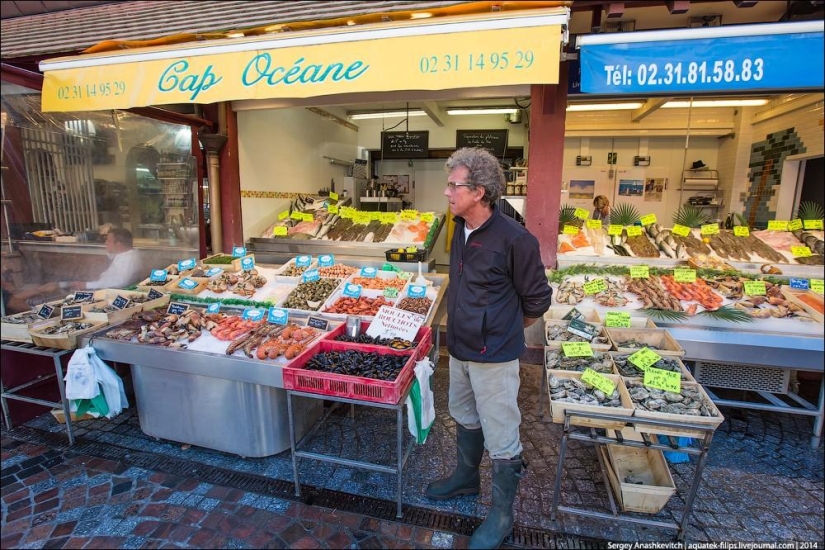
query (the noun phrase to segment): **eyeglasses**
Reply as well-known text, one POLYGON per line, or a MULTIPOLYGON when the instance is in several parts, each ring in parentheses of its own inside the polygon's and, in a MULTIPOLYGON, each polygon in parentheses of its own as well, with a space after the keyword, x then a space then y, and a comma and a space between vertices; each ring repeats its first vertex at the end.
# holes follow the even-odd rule
POLYGON ((448 181, 447 184, 447 188, 453 191, 457 188, 460 187, 474 187, 474 184, 470 183, 464 183, 448 181))

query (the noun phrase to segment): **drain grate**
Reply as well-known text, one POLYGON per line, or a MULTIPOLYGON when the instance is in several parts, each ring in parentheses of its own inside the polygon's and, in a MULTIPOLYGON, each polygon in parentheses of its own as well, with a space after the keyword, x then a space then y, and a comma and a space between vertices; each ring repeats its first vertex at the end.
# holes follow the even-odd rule
MULTIPOLYGON (((469 536, 482 521, 478 518, 452 513, 441 512, 405 504, 402 518, 395 518, 396 502, 324 489, 320 489, 302 484, 302 497, 294 496, 294 483, 248 473, 232 471, 178 459, 77 438, 73 446, 69 446, 65 434, 45 432, 25 426, 21 426, 8 431, 4 430, 4 435, 13 441, 38 444, 58 451, 122 462, 127 465, 193 479, 203 482, 279 498, 371 517, 383 520, 395 521, 414 526, 469 536)), ((560 548, 571 549, 595 549, 604 547, 604 541, 579 537, 545 530, 516 525, 512 535, 505 539, 504 547, 550 549, 560 548)))

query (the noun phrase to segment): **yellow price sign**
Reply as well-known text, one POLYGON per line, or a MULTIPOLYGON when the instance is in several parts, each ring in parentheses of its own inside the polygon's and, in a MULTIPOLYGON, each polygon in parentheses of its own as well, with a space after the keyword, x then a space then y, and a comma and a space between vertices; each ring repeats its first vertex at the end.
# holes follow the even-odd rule
POLYGON ((766 295, 766 286, 764 281, 744 281, 743 286, 744 294, 751 296, 762 296, 766 295))
POLYGON ((587 367, 582 374, 581 381, 589 384, 602 392, 608 396, 612 395, 615 389, 615 383, 602 374, 595 371, 587 367))
POLYGON ((563 342, 562 345, 563 354, 567 357, 593 357, 593 351, 591 345, 586 342, 563 342))
POLYGON ((589 217, 589 211, 583 208, 575 208, 574 215, 574 217, 584 220, 587 220, 589 217))
POLYGON ((339 212, 339 206, 337 205, 329 205, 328 208, 328 212, 331 214, 338 214, 339 212))
POLYGON ((815 220, 803 220, 804 229, 808 229, 821 230, 823 229, 823 219, 817 219, 815 220))
POLYGON ((308 222, 313 222, 314 220, 314 215, 311 213, 304 213, 303 217, 303 221, 308 222))
POLYGON ((656 388, 673 393, 680 393, 681 389, 681 373, 654 368, 644 369, 643 385, 656 388))
POLYGON ((405 221, 413 221, 418 219, 418 211, 414 210, 403 210, 400 214, 401 219, 405 221))
POLYGON ((687 269, 681 268, 679 269, 674 269, 674 281, 682 283, 694 283, 696 279, 696 270, 692 269, 687 269))
POLYGON ((602 227, 602 221, 600 220, 596 220, 588 219, 586 222, 586 226, 591 229, 601 229, 602 227))
POLYGON ((284 226, 278 226, 273 229, 273 235, 276 236, 287 236, 288 234, 288 228, 284 226))
POLYGON ((815 292, 821 295, 823 294, 823 283, 825 280, 821 279, 810 279, 810 289, 815 292))
POLYGON ((434 221, 434 213, 431 212, 421 213, 420 219, 425 222, 430 223, 434 221))
POLYGON ((808 257, 812 256, 812 250, 807 246, 792 246, 791 249, 792 255, 795 257, 808 257))
POLYGON ((606 282, 602 279, 596 279, 596 280, 585 282, 583 285, 584 290, 586 295, 595 294, 607 290, 607 286, 606 282))
POLYGON ((608 226, 608 235, 613 235, 617 236, 622 234, 623 228, 623 226, 619 225, 611 224, 609 225, 608 226))
POLYGON ((566 225, 563 228, 563 233, 569 235, 577 235, 580 231, 578 227, 574 226, 566 225))
POLYGON ((768 221, 768 225, 767 229, 771 231, 788 231, 788 221, 778 220, 772 220, 768 221))
POLYGON ((632 225, 634 226, 628 226, 626 227, 627 235, 630 237, 634 237, 641 236, 642 234, 642 228, 639 226, 632 225))
POLYGON ((379 221, 380 219, 381 213, 377 211, 373 211, 375 212, 370 212, 369 215, 370 221, 379 221))
POLYGON ((657 218, 655 214, 649 214, 647 215, 641 216, 640 221, 643 226, 647 226, 652 224, 657 223, 657 218))
POLYGON ((383 290, 383 296, 389 298, 397 298, 398 296, 398 288, 394 287, 385 287, 383 290))
POLYGON ((675 224, 672 229, 672 233, 678 236, 687 237, 690 233, 690 228, 679 224, 675 224))
POLYGON ((381 213, 380 220, 383 224, 394 224, 397 220, 397 215, 394 213, 381 213))
POLYGON ((349 207, 343 207, 342 209, 341 207, 339 214, 342 219, 352 219, 354 216, 354 209, 353 209, 349 207))
POLYGON ((290 218, 299 221, 303 221, 303 212, 294 211, 290 214, 290 218))
POLYGON ((353 218, 353 222, 357 224, 367 225, 370 221, 370 212, 363 212, 359 211, 354 214, 353 218))
POLYGON ((338 194, 334 192, 330 192, 329 196, 331 200, 336 201, 340 200, 339 199, 339 195, 338 194))
POLYGON ((278 219, 279 221, 283 221, 285 219, 289 216, 289 211, 284 211, 280 213, 279 212, 278 219))
POLYGON ((413 246, 411 246, 406 248, 406 252, 409 253, 414 253, 418 252, 418 251, 417 247, 413 246))
POLYGON ((748 237, 749 235, 749 228, 745 226, 734 226, 733 229, 734 235, 740 237, 748 237))
POLYGON ((607 311, 605 315, 605 326, 615 328, 630 328, 630 314, 626 312, 612 311, 607 311))
POLYGON ((649 278, 649 266, 642 265, 638 266, 630 266, 629 270, 631 278, 649 278))
POLYGON ((628 360, 637 367, 642 370, 646 370, 659 361, 661 357, 653 351, 646 347, 628 356, 628 360))
POLYGON ((712 224, 701 225, 701 235, 714 235, 719 233, 719 226, 716 222, 712 224))
POLYGON ((800 219, 795 219, 788 222, 788 230, 790 231, 794 231, 799 230, 803 228, 803 221, 800 219))

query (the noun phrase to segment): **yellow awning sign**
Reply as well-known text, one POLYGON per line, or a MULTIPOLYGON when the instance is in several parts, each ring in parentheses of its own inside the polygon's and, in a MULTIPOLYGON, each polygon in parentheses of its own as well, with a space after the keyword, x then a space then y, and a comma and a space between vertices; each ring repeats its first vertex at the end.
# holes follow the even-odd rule
POLYGON ((302 98, 345 93, 408 90, 437 90, 486 86, 532 84, 554 84, 558 82, 561 27, 557 24, 513 28, 473 30, 435 34, 375 38, 367 40, 287 46, 209 53, 210 47, 178 49, 180 57, 170 47, 133 51, 126 55, 89 56, 44 62, 45 77, 42 94, 42 109, 47 112, 122 109, 139 106, 190 103, 208 104, 221 101, 278 98, 302 98))

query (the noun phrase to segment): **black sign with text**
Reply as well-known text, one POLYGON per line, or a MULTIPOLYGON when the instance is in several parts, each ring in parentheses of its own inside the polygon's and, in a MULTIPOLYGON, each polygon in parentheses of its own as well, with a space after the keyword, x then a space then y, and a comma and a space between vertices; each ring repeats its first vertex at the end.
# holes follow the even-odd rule
POLYGON ((410 132, 382 132, 382 159, 391 159, 428 158, 429 154, 428 140, 429 136, 429 131, 412 131, 410 132))
POLYGON ((165 297, 163 293, 155 289, 150 289, 148 293, 148 297, 151 301, 152 300, 165 297))
POLYGON ((487 150, 497 157, 504 157, 507 146, 508 129, 496 130, 456 130, 456 149, 467 147, 472 148, 479 147, 487 150))
POLYGON ((83 316, 82 305, 76 305, 74 306, 65 306, 61 308, 61 319, 64 320, 77 319, 81 319, 83 316))
POLYGON ((328 321, 324 319, 319 318, 310 316, 307 321, 307 326, 319 329, 320 330, 328 330, 328 321))
POLYGON ((120 295, 119 295, 112 301, 112 306, 120 310, 125 308, 130 304, 130 299, 120 295))
POLYGON ((74 295, 74 302, 91 302, 94 297, 94 292, 77 291, 74 295))
POLYGON ((47 319, 51 317, 55 309, 54 307, 46 304, 43 304, 38 311, 37 315, 43 319, 47 319))
POLYGON ((173 302, 169 304, 167 310, 167 314, 179 315, 185 312, 189 309, 189 305, 185 304, 177 303, 173 302))

